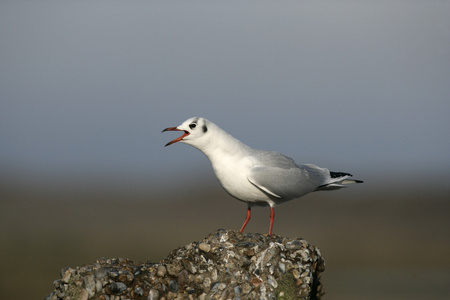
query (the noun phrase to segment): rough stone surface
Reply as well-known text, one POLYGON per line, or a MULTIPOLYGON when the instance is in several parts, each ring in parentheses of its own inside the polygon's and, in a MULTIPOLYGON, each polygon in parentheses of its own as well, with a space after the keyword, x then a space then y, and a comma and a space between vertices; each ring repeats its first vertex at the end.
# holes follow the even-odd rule
POLYGON ((103 299, 108 300, 131 299, 274 299, 318 299, 325 293, 319 278, 324 270, 324 261, 318 248, 301 239, 293 239, 275 235, 270 236, 232 231, 219 230, 199 242, 194 242, 173 251, 161 262, 136 264, 125 258, 99 259, 96 263, 72 268, 66 268, 61 271, 61 279, 54 281, 55 289, 45 300, 72 299, 103 299))

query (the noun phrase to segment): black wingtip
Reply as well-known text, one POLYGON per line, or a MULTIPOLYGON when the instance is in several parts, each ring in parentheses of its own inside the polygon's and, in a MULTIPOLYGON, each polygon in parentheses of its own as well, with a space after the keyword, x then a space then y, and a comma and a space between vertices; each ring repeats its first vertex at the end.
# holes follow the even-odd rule
POLYGON ((343 172, 334 172, 330 171, 330 177, 333 178, 337 178, 347 176, 353 176, 352 174, 343 172))

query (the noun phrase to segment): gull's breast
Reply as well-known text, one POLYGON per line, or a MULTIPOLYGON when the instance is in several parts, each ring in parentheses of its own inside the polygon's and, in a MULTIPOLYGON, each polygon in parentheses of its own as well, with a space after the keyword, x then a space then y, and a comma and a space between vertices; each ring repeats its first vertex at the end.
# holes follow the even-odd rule
POLYGON ((263 192, 250 182, 247 177, 248 171, 254 164, 253 160, 247 156, 242 157, 223 157, 219 160, 211 161, 216 176, 224 189, 232 196, 241 201, 255 203, 260 202, 264 202, 268 203, 272 202, 269 196, 263 192))

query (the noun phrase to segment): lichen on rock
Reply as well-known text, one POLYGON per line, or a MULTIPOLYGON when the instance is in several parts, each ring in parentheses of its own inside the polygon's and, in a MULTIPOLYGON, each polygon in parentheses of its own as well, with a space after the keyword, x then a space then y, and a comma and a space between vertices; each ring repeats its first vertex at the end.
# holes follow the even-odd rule
POLYGON ((165 259, 158 263, 135 264, 127 259, 100 259, 96 263, 62 270, 60 279, 54 282, 55 290, 45 299, 49 300, 68 299, 95 299, 115 300, 122 299, 319 299, 324 293, 320 278, 321 274, 324 270, 324 261, 318 248, 301 239, 293 239, 275 235, 270 236, 248 233, 243 234, 239 232, 219 229, 201 241, 192 243, 174 250, 165 259))

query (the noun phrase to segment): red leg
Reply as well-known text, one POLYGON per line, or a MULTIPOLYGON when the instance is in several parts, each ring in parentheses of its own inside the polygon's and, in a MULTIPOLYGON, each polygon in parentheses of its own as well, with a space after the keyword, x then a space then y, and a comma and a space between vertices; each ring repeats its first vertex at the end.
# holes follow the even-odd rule
POLYGON ((243 233, 243 231, 249 221, 251 217, 251 208, 252 207, 248 206, 247 215, 244 223, 240 230, 241 233, 243 233))
POLYGON ((270 237, 272 234, 272 232, 274 220, 275 216, 274 209, 271 205, 270 210, 270 220, 269 235, 270 237))

